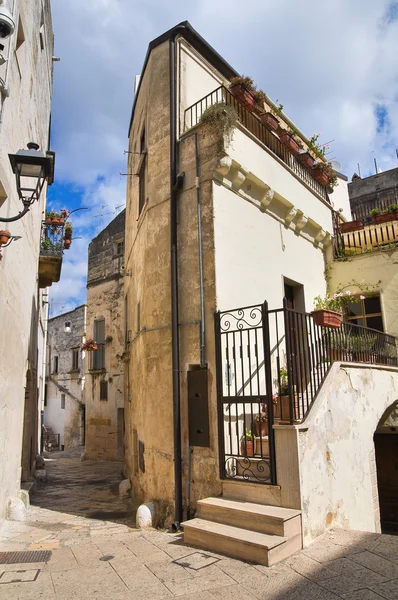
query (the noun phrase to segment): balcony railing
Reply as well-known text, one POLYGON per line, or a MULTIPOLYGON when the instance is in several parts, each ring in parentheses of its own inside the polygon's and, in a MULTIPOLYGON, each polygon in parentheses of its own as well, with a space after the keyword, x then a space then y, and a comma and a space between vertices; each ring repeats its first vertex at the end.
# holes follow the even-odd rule
POLYGON ((184 121, 184 130, 186 131, 198 124, 203 113, 206 109, 215 104, 223 102, 234 107, 237 112, 240 123, 263 144, 290 169, 303 182, 313 191, 327 201, 328 199, 325 186, 321 185, 312 175, 296 158, 290 151, 283 146, 278 137, 268 130, 261 122, 260 118, 255 114, 248 111, 238 99, 230 93, 228 89, 223 86, 221 86, 185 110, 184 121))
POLYGON ((40 257, 41 256, 63 257, 64 241, 64 225, 53 224, 47 224, 43 220, 41 232, 40 257))
POLYGON ((370 221, 370 210, 377 208, 381 211, 388 209, 391 204, 398 204, 398 188, 396 187, 386 189, 356 198, 350 200, 351 211, 353 220, 360 220, 366 222, 370 221))
MULTIPOLYGON (((361 228, 355 231, 345 232, 341 230, 344 226, 339 214, 335 212, 333 213, 334 227, 334 258, 345 258, 350 256, 366 254, 371 252, 395 249, 398 249, 398 220, 393 220, 385 223, 365 225, 361 228)), ((345 225, 350 225, 350 222, 345 225)))

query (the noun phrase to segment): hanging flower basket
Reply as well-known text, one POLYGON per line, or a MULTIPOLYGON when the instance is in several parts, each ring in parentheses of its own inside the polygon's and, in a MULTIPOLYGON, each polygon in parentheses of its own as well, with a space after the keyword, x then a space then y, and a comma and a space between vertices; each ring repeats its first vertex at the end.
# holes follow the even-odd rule
POLYGON ((82 346, 81 349, 84 350, 89 351, 93 351, 98 350, 98 346, 96 342, 92 339, 88 339, 82 346))
POLYGON ((297 157, 300 163, 305 167, 309 169, 313 167, 315 161, 312 157, 308 152, 303 152, 305 153, 299 153, 297 157))
POLYGON ((315 167, 312 171, 312 174, 315 179, 321 184, 326 186, 329 182, 329 178, 327 174, 324 170, 319 167, 315 167))
POLYGON ((316 310, 311 313, 313 319, 315 324, 321 326, 333 328, 340 328, 342 321, 342 313, 337 312, 323 309, 319 309, 321 310, 316 310))
POLYGON ((3 245, 7 244, 11 236, 11 233, 7 230, 0 230, 0 245, 3 245))
POLYGON ((273 131, 277 131, 279 124, 278 120, 272 113, 268 112, 264 112, 260 114, 260 118, 262 123, 268 130, 273 131))
POLYGON ((249 89, 247 89, 244 85, 240 84, 235 84, 230 87, 229 90, 233 96, 239 100, 243 104, 245 108, 251 112, 254 110, 255 104, 254 98, 252 94, 249 89))

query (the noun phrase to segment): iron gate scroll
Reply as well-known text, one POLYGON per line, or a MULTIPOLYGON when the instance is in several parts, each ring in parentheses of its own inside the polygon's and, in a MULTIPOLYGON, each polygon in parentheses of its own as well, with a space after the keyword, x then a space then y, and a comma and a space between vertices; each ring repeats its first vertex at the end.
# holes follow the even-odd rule
POLYGON ((221 479, 232 479, 267 484, 276 484, 275 459, 275 450, 273 428, 272 379, 271 375, 268 306, 266 302, 261 305, 252 306, 215 313, 216 358, 217 380, 220 469, 221 479))

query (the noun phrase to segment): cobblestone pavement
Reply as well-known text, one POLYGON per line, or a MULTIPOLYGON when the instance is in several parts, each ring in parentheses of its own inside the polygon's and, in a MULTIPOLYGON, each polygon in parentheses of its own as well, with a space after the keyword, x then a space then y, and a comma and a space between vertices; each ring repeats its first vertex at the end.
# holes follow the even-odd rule
MULTIPOLYGON (((182 535, 150 530, 143 532, 132 529, 129 524, 118 522, 118 514, 129 511, 108 488, 116 485, 120 472, 118 464, 97 465, 94 469, 87 468, 88 462, 79 463, 73 458, 60 458, 48 464, 49 483, 36 494, 35 502, 44 506, 31 506, 25 522, 8 521, 0 532, 0 552, 27 551, 50 551, 51 557, 39 557, 41 563, 0 564, 0 600, 55 600, 158 600, 176 597, 180 600, 232 600, 236 599, 287 600, 398 600, 398 537, 357 532, 334 531, 318 539, 314 544, 275 567, 269 568, 231 559, 212 552, 199 551, 183 544, 182 535), (108 519, 89 518, 87 514, 100 511, 115 515, 108 519), (70 472, 65 478, 65 498, 61 493, 62 474, 65 470, 70 472), (74 487, 72 473, 75 469, 77 483, 74 487), (105 478, 108 484, 98 484, 105 478)), ((122 516, 125 521, 132 517, 122 516)))

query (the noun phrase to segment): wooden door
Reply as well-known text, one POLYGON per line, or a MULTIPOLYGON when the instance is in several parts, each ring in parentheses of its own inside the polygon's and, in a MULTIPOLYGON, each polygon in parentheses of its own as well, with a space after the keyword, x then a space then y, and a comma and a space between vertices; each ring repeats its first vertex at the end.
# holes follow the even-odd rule
POLYGON ((376 455, 378 487, 380 510, 382 532, 398 532, 398 434, 375 434, 374 438, 376 455))

